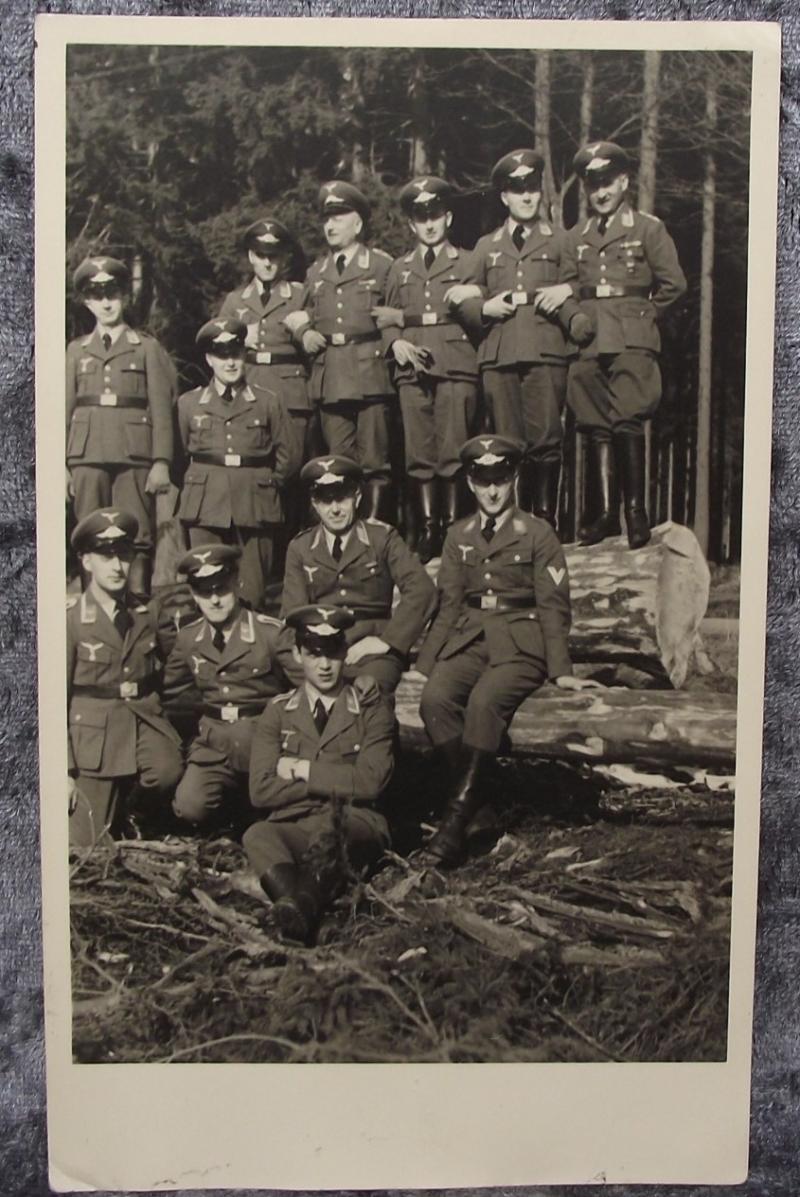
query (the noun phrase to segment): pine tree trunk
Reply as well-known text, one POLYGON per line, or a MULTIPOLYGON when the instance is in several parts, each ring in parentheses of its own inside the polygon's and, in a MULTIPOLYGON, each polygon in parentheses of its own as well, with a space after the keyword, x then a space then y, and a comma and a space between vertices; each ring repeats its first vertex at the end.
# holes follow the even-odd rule
POLYGON ((534 117, 535 137, 535 147, 544 157, 544 166, 542 196, 542 208, 554 223, 561 226, 563 222, 560 206, 556 202, 556 189, 553 169, 550 133, 551 90, 551 68, 550 51, 538 49, 535 53, 534 91, 535 113, 534 117))
MULTIPOLYGON (((660 51, 644 51, 643 97, 643 112, 638 183, 638 205, 641 210, 652 212, 655 206, 656 184, 656 166, 658 135, 660 51)), ((646 467, 645 491, 650 509, 654 499, 651 493, 653 477, 652 464, 652 419, 645 422, 646 467)))
POLYGON ((409 88, 412 117, 412 134, 410 148, 410 174, 415 175, 424 175, 432 172, 431 161, 428 146, 428 138, 430 129, 429 108, 429 96, 426 79, 424 53, 417 56, 409 88))
MULTIPOLYGON (((580 146, 586 145, 590 141, 592 132, 595 65, 595 52, 590 51, 583 54, 583 79, 580 106, 580 146)), ((581 186, 579 190, 579 221, 584 222, 588 215, 588 204, 585 189, 581 186)))
POLYGON ((708 551, 710 514, 710 442, 712 387, 713 276, 715 243, 716 163, 713 147, 717 118, 717 101, 716 78, 710 69, 706 81, 706 145, 702 215, 698 394, 694 529, 704 552, 708 551))

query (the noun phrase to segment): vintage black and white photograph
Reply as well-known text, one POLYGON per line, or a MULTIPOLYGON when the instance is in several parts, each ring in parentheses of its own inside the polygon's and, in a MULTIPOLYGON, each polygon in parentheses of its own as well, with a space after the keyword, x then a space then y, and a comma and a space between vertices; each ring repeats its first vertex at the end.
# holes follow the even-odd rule
POLYGON ((747 388, 751 222, 775 216, 752 211, 753 53, 743 48, 541 48, 529 35, 510 45, 296 44, 160 41, 155 21, 133 40, 65 41, 64 390, 46 409, 66 430, 47 485, 65 490, 66 688, 66 778, 42 817, 59 822, 68 864, 72 1064, 709 1064, 728 1060, 742 577, 746 395, 768 426, 771 379, 747 388))

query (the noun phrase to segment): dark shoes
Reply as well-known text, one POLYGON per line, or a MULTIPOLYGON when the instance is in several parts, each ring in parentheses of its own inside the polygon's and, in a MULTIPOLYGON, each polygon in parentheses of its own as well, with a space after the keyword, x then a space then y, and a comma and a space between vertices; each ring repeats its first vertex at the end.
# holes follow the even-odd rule
POLYGON ((309 945, 314 941, 322 913, 321 895, 316 880, 310 872, 290 862, 274 866, 260 877, 261 886, 273 902, 273 914, 283 937, 287 940, 309 945))
POLYGON ((488 753, 467 749, 465 753, 460 770, 456 775, 457 783, 437 830, 421 852, 421 862, 446 867, 457 865, 464 856, 469 825, 482 805, 479 789, 480 776, 488 753))

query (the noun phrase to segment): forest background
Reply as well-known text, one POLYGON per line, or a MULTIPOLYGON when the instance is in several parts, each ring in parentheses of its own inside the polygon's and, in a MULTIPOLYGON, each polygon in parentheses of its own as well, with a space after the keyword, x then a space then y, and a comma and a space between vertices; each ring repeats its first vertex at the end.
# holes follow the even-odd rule
MULTIPOLYGON (((310 262, 324 247, 316 197, 322 181, 345 177, 361 187, 371 202, 370 239, 394 257, 408 249, 411 235, 397 203, 397 191, 414 173, 444 174, 457 189, 452 240, 469 248, 505 214, 487 183, 492 164, 510 149, 533 144, 545 155, 544 203, 551 221, 567 229, 586 216, 585 198, 570 166, 577 147, 595 138, 616 140, 632 154, 634 195, 641 209, 660 215, 675 240, 689 284, 687 296, 662 325, 664 397, 649 432, 650 508, 654 523, 670 518, 691 525, 712 561, 737 562, 740 556, 747 293, 751 56, 745 53, 299 47, 81 46, 69 47, 67 66, 67 274, 88 254, 109 253, 128 261, 134 277, 135 321, 160 338, 178 366, 182 389, 200 384, 207 376, 193 339, 199 326, 218 310, 223 294, 249 275, 241 234, 251 221, 269 212, 292 228, 310 262)), ((569 533, 582 502, 585 469, 582 447, 568 420, 560 527, 569 533)), ((72 304, 67 315, 67 336, 87 330, 85 310, 72 304)), ((305 265, 298 257, 293 270, 300 279, 305 265)))

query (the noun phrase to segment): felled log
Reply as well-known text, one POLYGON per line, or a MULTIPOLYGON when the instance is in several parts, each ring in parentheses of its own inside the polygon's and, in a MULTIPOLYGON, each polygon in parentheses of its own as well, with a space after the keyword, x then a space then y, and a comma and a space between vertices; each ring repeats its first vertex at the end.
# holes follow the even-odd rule
POLYGON ((566 549, 574 617, 569 649, 575 663, 604 663, 627 664, 678 688, 683 686, 692 667, 707 674, 716 668, 704 650, 699 628, 709 604, 710 572, 695 535, 689 528, 669 522, 653 529, 651 541, 640 550, 630 551, 626 537, 612 538, 594 546, 569 545, 566 549))
MULTIPOLYGON (((510 729, 511 753, 516 754, 594 763, 607 762, 634 763, 640 766, 689 764, 731 771, 735 764, 736 695, 612 688, 577 692, 563 691, 549 684, 525 701, 514 716, 510 729)), ((418 711, 422 684, 420 676, 405 674, 396 693, 396 712, 402 745, 412 750, 430 746, 418 711)))

